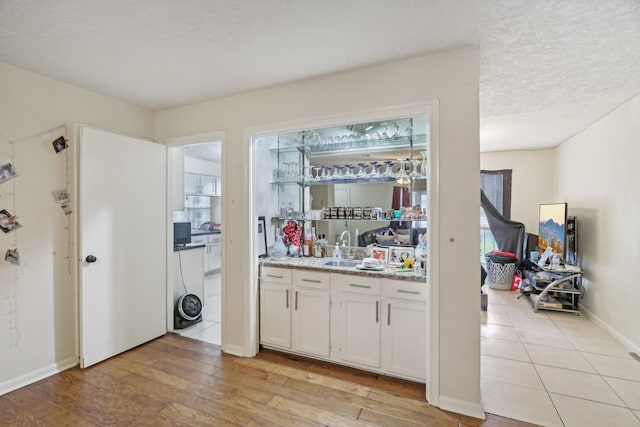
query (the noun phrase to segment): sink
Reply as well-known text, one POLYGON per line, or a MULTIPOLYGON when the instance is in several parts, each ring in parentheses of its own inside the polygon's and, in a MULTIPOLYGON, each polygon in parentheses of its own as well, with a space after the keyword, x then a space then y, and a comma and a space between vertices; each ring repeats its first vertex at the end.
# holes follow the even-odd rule
POLYGON ((345 267, 354 267, 362 262, 358 261, 342 260, 331 260, 326 262, 322 265, 328 266, 345 267))

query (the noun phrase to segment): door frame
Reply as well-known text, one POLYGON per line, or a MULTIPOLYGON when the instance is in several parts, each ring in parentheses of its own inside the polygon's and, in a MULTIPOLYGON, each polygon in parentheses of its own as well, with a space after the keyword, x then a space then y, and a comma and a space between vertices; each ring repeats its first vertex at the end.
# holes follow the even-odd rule
MULTIPOLYGON (((205 133, 176 137, 172 137, 164 139, 158 142, 168 147, 167 148, 167 236, 173 236, 173 209, 172 202, 175 195, 172 184, 175 177, 171 166, 174 158, 175 152, 174 148, 194 144, 221 141, 221 158, 225 158, 226 146, 224 142, 227 134, 223 131, 214 131, 205 133)), ((168 238, 167 243, 167 331, 173 331, 173 317, 174 313, 173 288, 169 284, 173 277, 175 277, 175 268, 173 260, 173 240, 168 238)), ((224 269, 225 249, 224 241, 221 242, 222 250, 221 285, 221 321, 221 347, 224 348, 225 341, 224 302, 226 293, 225 286, 226 281, 224 269)), ((222 197, 221 204, 221 220, 224 225, 225 218, 225 197, 222 197)), ((224 162, 221 160, 221 176, 223 187, 225 182, 226 168, 224 162)), ((221 192, 224 196, 225 191, 221 192)))
MULTIPOLYGON (((256 159, 254 155, 258 136, 276 133, 283 133, 306 129, 320 128, 360 122, 388 120, 392 117, 403 117, 419 115, 425 115, 429 122, 429 141, 430 163, 427 190, 430 195, 439 195, 439 99, 396 106, 385 106, 368 110, 354 111, 282 122, 244 128, 244 140, 249 146, 249 219, 251 223, 246 224, 249 230, 254 228, 253 218, 258 216, 254 202, 256 177, 254 171, 256 159)), ((427 337, 426 395, 429 404, 439 407, 440 395, 439 371, 440 367, 440 317, 439 308, 440 304, 439 255, 438 247, 439 235, 439 202, 437 197, 431 197, 427 209, 428 226, 427 241, 427 306, 426 324, 427 337)), ((248 330, 246 330, 249 356, 257 354, 259 346, 258 299, 258 270, 259 260, 257 256, 255 239, 251 238, 249 244, 252 264, 248 293, 248 330)))

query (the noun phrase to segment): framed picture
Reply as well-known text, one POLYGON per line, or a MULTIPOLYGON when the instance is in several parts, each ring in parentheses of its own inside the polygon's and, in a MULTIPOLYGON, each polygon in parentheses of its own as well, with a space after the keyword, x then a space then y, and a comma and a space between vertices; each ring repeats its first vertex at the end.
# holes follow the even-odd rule
POLYGON ((371 247, 371 258, 373 258, 382 261, 385 265, 388 261, 388 248, 378 247, 371 247))
POLYGON ((0 182, 3 182, 10 179, 15 177, 16 176, 16 172, 12 164, 10 163, 5 163, 7 164, 0 165, 0 182))
POLYGON ((411 257, 415 259, 414 255, 415 247, 399 246, 390 246, 389 249, 389 264, 396 265, 401 265, 406 259, 411 257))
POLYGON ((266 227, 265 216, 259 216, 258 219, 256 235, 256 243, 257 253, 259 258, 263 258, 267 256, 267 248, 266 227))

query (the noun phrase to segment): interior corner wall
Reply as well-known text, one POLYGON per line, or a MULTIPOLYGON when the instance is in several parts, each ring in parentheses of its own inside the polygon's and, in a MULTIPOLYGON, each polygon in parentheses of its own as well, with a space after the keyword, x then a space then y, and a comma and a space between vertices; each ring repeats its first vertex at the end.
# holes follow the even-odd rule
POLYGON ((71 145, 73 123, 81 122, 127 134, 152 138, 154 113, 5 64, 0 62, 0 164, 12 162, 19 176, 9 181, 0 183, 0 209, 14 210, 22 227, 8 234, 0 233, 0 252, 16 245, 21 255, 21 265, 15 267, 4 261, 0 263, 0 378, 0 395, 63 369, 77 364, 77 294, 70 265, 70 245, 72 217, 66 216, 53 198, 52 191, 66 188, 69 150, 56 154, 52 147, 51 141, 65 133, 71 145))
POLYGON ((579 134, 566 141, 557 148, 557 198, 568 203, 569 214, 577 217, 578 246, 579 256, 585 273, 583 282, 586 291, 581 303, 589 315, 598 321, 634 351, 640 352, 640 330, 637 326, 640 322, 640 287, 636 285, 634 267, 640 258, 640 170, 638 164, 640 150, 640 94, 628 101, 579 134))
POLYGON ((555 199, 554 189, 556 180, 555 159, 555 148, 540 150, 505 151, 495 152, 484 152, 480 154, 480 164, 482 170, 493 170, 512 169, 512 187, 511 220, 523 223, 527 232, 537 235, 538 227, 539 205, 543 203, 552 203, 565 201, 555 199))
POLYGON ((439 104, 439 197, 432 201, 438 208, 439 253, 440 327, 440 402, 471 408, 468 412, 480 415, 480 328, 477 256, 479 241, 479 101, 478 54, 476 46, 403 60, 288 84, 156 113, 156 138, 163 139, 224 130, 227 137, 223 143, 224 229, 234 231, 224 239, 224 268, 228 285, 224 297, 223 344, 233 348, 251 349, 250 336, 249 296, 255 284, 251 283, 252 272, 243 267, 250 251, 250 178, 251 141, 244 136, 247 128, 340 115, 346 115, 437 100, 439 104))

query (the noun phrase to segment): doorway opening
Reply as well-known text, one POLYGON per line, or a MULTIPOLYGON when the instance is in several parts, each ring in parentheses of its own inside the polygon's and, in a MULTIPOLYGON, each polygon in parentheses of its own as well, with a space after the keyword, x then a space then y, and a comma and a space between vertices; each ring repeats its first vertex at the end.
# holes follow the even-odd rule
MULTIPOLYGON (((177 295, 185 292, 195 294, 200 300, 202 304, 201 318, 189 324, 170 322, 170 329, 183 336, 219 345, 222 341, 222 182, 222 164, 221 141, 205 141, 207 142, 190 143, 177 147, 171 147, 171 156, 173 175, 170 185, 173 189, 173 223, 188 223, 191 231, 190 245, 192 249, 177 252, 177 265, 174 261, 173 306, 177 295), (190 257, 195 260, 189 262, 190 257)), ((171 319, 176 317, 174 306, 171 319)))

